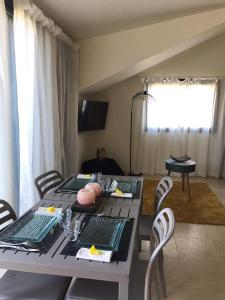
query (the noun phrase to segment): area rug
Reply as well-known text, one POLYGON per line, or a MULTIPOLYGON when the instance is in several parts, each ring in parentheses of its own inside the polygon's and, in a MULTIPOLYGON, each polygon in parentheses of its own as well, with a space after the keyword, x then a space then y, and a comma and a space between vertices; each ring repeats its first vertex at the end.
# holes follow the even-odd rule
MULTIPOLYGON (((175 221, 180 222, 198 224, 225 225, 225 208, 220 202, 217 197, 212 191, 206 183, 190 183, 191 195, 190 201, 188 202, 187 191, 183 192, 181 182, 174 182, 173 188, 166 199, 164 203, 163 207, 169 207, 173 210, 175 217, 175 221)), ((143 210, 143 213, 148 214, 152 214, 154 206, 154 192, 159 181, 149 180, 144 180, 143 210)))

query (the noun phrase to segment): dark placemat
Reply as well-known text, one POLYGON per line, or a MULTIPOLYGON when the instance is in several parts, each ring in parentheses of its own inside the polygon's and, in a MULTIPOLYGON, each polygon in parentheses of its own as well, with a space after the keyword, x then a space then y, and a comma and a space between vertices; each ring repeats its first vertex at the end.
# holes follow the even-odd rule
POLYGON ((95 213, 96 210, 100 202, 99 203, 99 199, 96 199, 98 200, 94 203, 90 205, 82 205, 77 202, 79 201, 77 201, 71 206, 72 212, 88 213, 91 214, 95 213))
MULTIPOLYGON (((48 252, 53 245, 61 234, 62 234, 63 230, 59 225, 56 225, 55 229, 54 227, 54 233, 52 234, 49 232, 48 234, 41 242, 35 243, 40 250, 39 254, 44 254, 48 253, 48 252)), ((15 251, 15 249, 8 248, 6 247, 7 250, 10 250, 15 251)), ((20 241, 17 240, 13 241, 13 240, 10 242, 15 243, 20 241)), ((4 240, 3 238, 2 240, 0 236, 0 238, 3 242, 4 240)))
MULTIPOLYGON (((126 222, 122 233, 119 245, 118 250, 117 252, 113 252, 112 259, 113 260, 122 261, 126 261, 127 259, 128 252, 130 243, 131 236, 134 222, 134 219, 127 219, 130 220, 126 222)), ((64 255, 75 256, 80 248, 74 241, 69 241, 64 248, 60 254, 64 255)), ((99 249, 102 249, 100 246, 99 249)))
MULTIPOLYGON (((62 192, 76 193, 81 189, 85 187, 85 185, 89 183, 90 182, 97 182, 97 178, 89 179, 79 179, 75 177, 69 177, 67 181, 62 184, 59 188, 54 191, 57 193, 64 193, 62 192)), ((133 198, 136 199, 140 198, 141 186, 141 181, 139 180, 135 180, 133 181, 129 179, 118 179, 118 188, 120 189, 125 193, 131 193, 133 194, 133 198)), ((103 195, 106 196, 111 196, 112 191, 109 191, 112 181, 111 179, 107 178, 103 178, 100 183, 103 188, 103 195)), ((80 210, 75 210, 78 211, 82 211, 80 210)))
POLYGON ((73 176, 73 177, 68 178, 68 180, 63 183, 59 188, 55 190, 56 193, 71 192, 77 193, 80 189, 84 188, 86 184, 88 184, 90 182, 94 182, 95 180, 95 178, 91 179, 81 179, 73 176))
POLYGON ((13 240, 24 241, 28 241, 37 243, 43 240, 48 233, 57 223, 57 218, 52 216, 43 215, 39 215, 32 213, 30 213, 22 218, 17 222, 13 224, 2 234, 2 237, 9 242, 13 240))
POLYGON ((48 252, 53 245, 62 233, 63 231, 62 227, 60 225, 56 225, 54 229, 54 233, 52 235, 49 231, 48 235, 40 242, 38 243, 37 244, 40 250, 40 253, 44 254, 48 253, 48 252))
MULTIPOLYGON (((50 249, 56 241, 63 231, 62 227, 58 224, 56 224, 48 233, 42 241, 33 244, 36 244, 40 250, 41 255, 42 254, 46 254, 50 249)), ((20 226, 20 222, 24 223, 24 220, 28 218, 29 220, 29 215, 33 214, 33 211, 31 210, 30 209, 27 213, 7 227, 5 230, 0 233, 0 240, 2 241, 9 242, 9 240, 5 238, 4 237, 8 230, 11 230, 12 227, 20 226)), ((17 243, 25 241, 23 240, 15 239, 10 239, 11 244, 12 243, 17 243)), ((10 250, 15 251, 15 249, 11 249, 6 247, 6 249, 10 250)))
POLYGON ((74 246, 81 247, 91 247, 93 244, 98 248, 115 251, 117 251, 121 236, 125 223, 130 220, 126 218, 119 218, 109 216, 99 215, 95 215, 87 214, 83 220, 81 225, 83 228, 81 233, 78 237, 74 242, 74 246))
MULTIPOLYGON (((132 198, 125 198, 128 200, 133 198, 134 199, 139 199, 141 195, 141 181, 139 180, 135 180, 135 181, 124 179, 120 179, 122 180, 117 180, 118 184, 117 188, 121 190, 124 193, 131 193, 133 194, 132 198)), ((111 193, 113 192, 104 191, 104 195, 107 196, 111 196, 111 193)))

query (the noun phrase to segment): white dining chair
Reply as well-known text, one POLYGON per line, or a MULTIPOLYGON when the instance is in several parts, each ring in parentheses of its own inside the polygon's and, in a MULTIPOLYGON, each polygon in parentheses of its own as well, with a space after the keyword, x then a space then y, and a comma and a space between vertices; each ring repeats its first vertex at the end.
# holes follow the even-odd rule
MULTIPOLYGON (((71 281, 70 277, 59 276, 53 275, 33 273, 31 268, 30 272, 24 272, 8 270, 3 276, 0 280, 0 300, 63 300, 68 288, 71 281)), ((0 232, 7 228, 12 222, 16 220, 16 215, 12 207, 5 201, 0 199, 0 224, 1 228, 0 232)))
MULTIPOLYGON (((170 208, 166 208, 161 210, 154 220, 151 232, 151 252, 149 261, 137 260, 135 262, 131 273, 129 295, 129 300, 153 300, 153 285, 155 282, 156 290, 155 296, 159 298, 162 293, 165 297, 166 291, 164 272, 159 275, 159 267, 160 261, 163 263, 159 258, 161 252, 163 248, 168 242, 174 233, 175 225, 175 221, 173 213, 170 208)), ((104 281, 76 278, 75 277, 72 281, 65 298, 67 300, 113 300, 118 299, 118 284, 104 281)))
POLYGON ((173 182, 170 176, 165 176, 159 182, 155 191, 154 213, 153 215, 141 214, 139 220, 139 248, 141 251, 141 241, 144 240, 150 241, 150 235, 151 229, 155 216, 158 214, 162 207, 162 205, 171 190, 173 186, 173 182))

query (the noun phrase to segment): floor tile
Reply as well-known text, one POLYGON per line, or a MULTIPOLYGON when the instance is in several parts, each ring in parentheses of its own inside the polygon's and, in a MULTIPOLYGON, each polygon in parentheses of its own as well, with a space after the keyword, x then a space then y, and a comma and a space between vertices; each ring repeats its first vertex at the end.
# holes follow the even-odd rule
POLYGON ((183 287, 185 293, 189 298, 191 300, 215 300, 213 299, 224 300, 225 298, 225 286, 224 282, 225 274, 225 262, 217 261, 218 262, 213 261, 194 258, 190 258, 185 259, 181 258, 181 267, 182 273, 185 278, 185 283, 183 287))
POLYGON ((224 281, 220 280, 220 281, 215 282, 204 280, 205 281, 200 280, 198 281, 191 281, 187 283, 185 288, 186 292, 185 293, 187 297, 188 295, 188 299, 193 300, 224 300, 225 296, 224 281))
POLYGON ((176 240, 172 237, 168 243, 166 245, 163 250, 164 256, 166 258, 178 258, 178 254, 176 245, 175 241, 176 240))
POLYGON ((224 189, 214 189, 213 191, 219 199, 219 200, 224 201, 225 201, 225 193, 224 189))
POLYGON ((148 241, 142 240, 141 243, 141 250, 145 252, 148 251, 149 251, 150 247, 150 241, 148 241))
POLYGON ((183 276, 179 260, 177 259, 171 259, 165 258, 165 273, 167 292, 167 299, 172 300, 187 300, 188 298, 185 291, 184 291, 183 287, 185 283, 185 277, 183 276))
POLYGON ((213 281, 224 280, 225 276, 225 261, 217 260, 202 259, 192 256, 186 257, 188 256, 184 257, 181 257, 180 260, 181 268, 183 276, 184 274, 185 280, 186 282, 193 281, 197 281, 204 280, 213 281))
POLYGON ((175 231, 174 235, 175 237, 194 238, 199 238, 206 237, 207 239, 208 235, 207 226, 205 225, 194 224, 182 223, 176 223, 175 227, 175 231))
POLYGON ((180 258, 183 257, 183 258, 190 257, 195 257, 200 259, 204 259, 209 260, 207 259, 219 260, 220 256, 218 251, 213 241, 208 239, 192 238, 187 238, 175 237, 175 239, 177 247, 178 254, 180 258))
POLYGON ((207 238, 213 240, 216 244, 217 240, 219 242, 224 242, 224 247, 225 245, 225 226, 215 225, 205 225, 205 226, 207 233, 207 238))
MULTIPOLYGON (((176 246, 175 239, 172 237, 169 242, 165 245, 163 250, 164 256, 164 257, 169 258, 178 258, 178 254, 176 246)), ((139 257, 142 259, 146 260, 149 258, 150 248, 150 242, 148 241, 142 241, 141 248, 141 252, 139 257)))
MULTIPOLYGON (((164 250, 165 271, 167 286, 167 300, 225 300, 225 226, 204 225, 177 223, 174 236, 164 250)), ((206 182, 225 207, 225 179, 191 177, 191 182, 206 182)), ((143 250, 140 254, 143 258, 148 259, 149 242, 143 244, 143 250)), ((180 180, 180 177, 173 177, 173 180, 180 180)))

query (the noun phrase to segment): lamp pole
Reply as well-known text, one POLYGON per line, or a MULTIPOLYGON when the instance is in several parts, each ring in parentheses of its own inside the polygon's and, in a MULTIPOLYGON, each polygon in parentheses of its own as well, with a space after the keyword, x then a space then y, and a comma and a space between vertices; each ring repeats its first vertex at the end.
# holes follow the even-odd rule
POLYGON ((150 97, 154 99, 154 97, 145 90, 146 91, 141 91, 135 94, 132 98, 131 108, 130 125, 130 160, 129 175, 130 175, 134 174, 132 172, 132 140, 133 124, 133 108, 135 100, 139 97, 137 96, 141 96, 141 95, 150 97))

